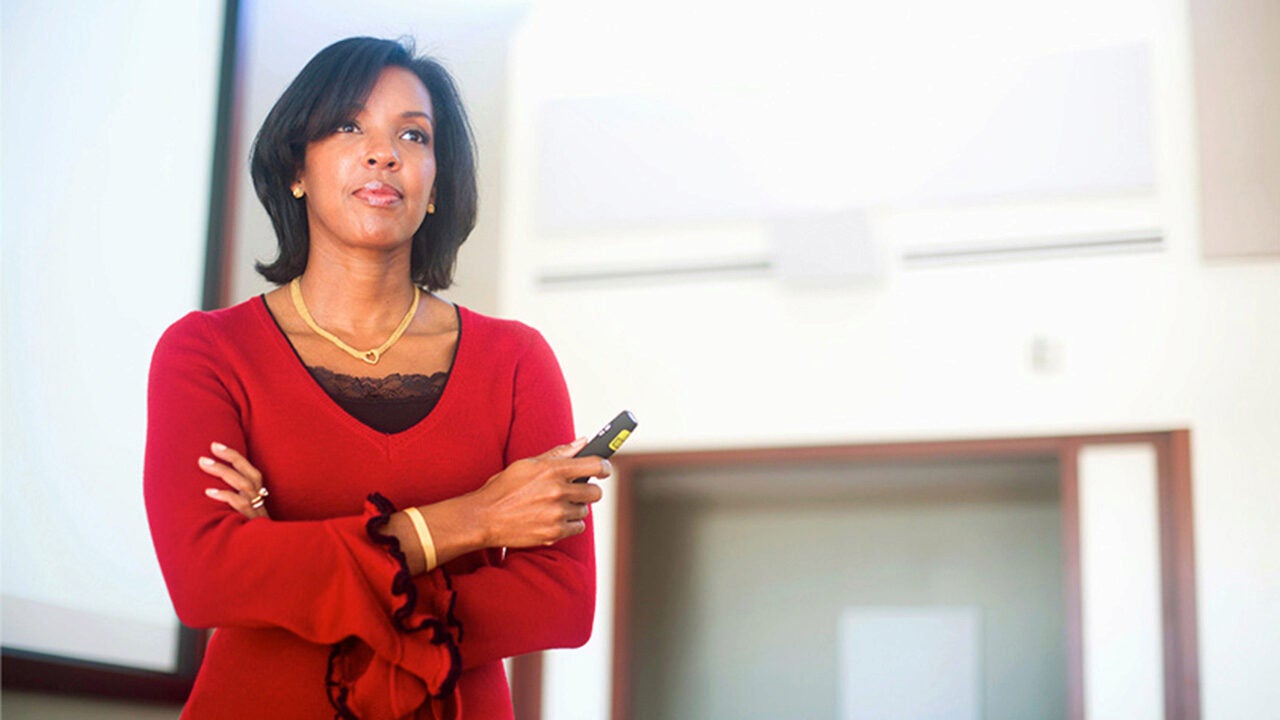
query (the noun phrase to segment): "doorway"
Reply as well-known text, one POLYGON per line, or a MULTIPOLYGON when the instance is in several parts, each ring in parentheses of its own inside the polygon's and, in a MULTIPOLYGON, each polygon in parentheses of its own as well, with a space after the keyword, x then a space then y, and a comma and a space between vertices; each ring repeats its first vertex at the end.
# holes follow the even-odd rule
POLYGON ((936 717, 1047 720, 1065 717, 1065 637, 1057 457, 1031 456, 1006 458, 912 459, 807 463, 793 467, 764 464, 654 469, 635 486, 632 615, 632 720, 899 717, 936 717), (946 671, 915 678, 909 669, 931 661, 946 671))
MULTIPOLYGON (((1152 658, 1147 687, 1128 695, 1148 697, 1142 713, 1154 718, 1199 718, 1190 478, 1190 436, 1185 430, 1138 433, 987 440, 641 454, 617 457, 618 531, 614 630, 613 719, 659 718, 672 703, 716 694, 716 666, 729 659, 741 665, 729 684, 750 680, 753 691, 770 673, 751 676, 751 661, 813 668, 815 653, 827 664, 826 679, 793 680, 784 694, 821 694, 830 708, 820 716, 837 717, 839 693, 831 666, 838 666, 839 626, 831 623, 832 608, 844 600, 829 588, 802 598, 786 596, 799 584, 843 582, 848 590, 863 580, 829 579, 767 583, 764 598, 736 598, 750 613, 750 631, 771 641, 755 647, 707 618, 720 611, 732 628, 731 606, 709 611, 698 592, 733 596, 733 588, 757 588, 747 581, 810 569, 832 576, 832 555, 811 545, 854 543, 847 556, 878 542, 828 529, 820 539, 812 529, 802 550, 769 557, 782 542, 772 536, 840 512, 844 520, 818 522, 829 526, 856 525, 857 513, 888 508, 884 537, 907 536, 909 542, 878 554, 888 567, 901 564, 902 552, 932 559, 906 574, 945 574, 929 588, 963 585, 945 572, 971 577, 983 567, 971 557, 962 570, 945 560, 952 544, 981 546, 981 539, 954 534, 956 527, 1012 525, 1025 534, 1027 557, 1001 549, 1007 565, 1051 563, 1058 582, 1039 579, 1000 595, 1039 597, 1021 622, 1059 633, 1031 650, 1007 647, 994 657, 997 638, 983 638, 983 715, 1014 700, 988 670, 1013 667, 1019 651, 1041 658, 1024 668, 1043 680, 1041 705, 1073 720, 1102 714, 1128 701, 1100 682, 1085 683, 1111 656, 1152 658), (1111 505, 1098 495, 1124 483, 1107 474, 1108 453, 1092 452, 1109 446, 1150 456, 1151 476, 1137 481, 1150 487, 1151 578, 1152 637, 1106 637, 1086 631, 1115 610, 1100 603, 1129 601, 1126 593, 1107 592, 1106 547, 1097 551, 1098 515, 1111 505), (729 579, 682 580, 709 559, 728 557, 738 545, 745 560, 733 562, 729 579), (797 643, 796 626, 766 619, 789 605, 810 624, 803 642, 797 643), (651 586, 667 582, 672 597, 654 600, 651 586), (1089 517, 1082 517, 1081 487, 1089 489, 1089 517), (640 554, 665 560, 666 568, 637 559, 640 554), (1057 551, 1045 533, 1057 522, 1057 551), (694 656, 671 660, 673 647, 694 656), (909 532, 922 524, 931 526, 928 533, 909 532), (675 626, 654 631, 653 622, 675 626)), ((899 579, 880 588, 890 606, 937 606, 936 597, 927 597, 918 578, 899 579)), ((945 603, 978 609, 985 620, 997 607, 959 593, 945 603)), ((995 544, 1017 542, 1013 533, 995 544)), ((875 593, 852 599, 859 605, 875 593)))

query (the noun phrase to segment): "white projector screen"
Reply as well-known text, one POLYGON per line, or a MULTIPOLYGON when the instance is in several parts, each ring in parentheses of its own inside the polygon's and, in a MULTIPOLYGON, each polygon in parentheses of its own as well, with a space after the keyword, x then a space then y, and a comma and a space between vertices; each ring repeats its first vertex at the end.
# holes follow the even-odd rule
POLYGON ((177 670, 179 629, 153 553, 141 496, 147 371, 154 344, 168 324, 200 304, 206 241, 224 3, 219 0, 175 4, 153 0, 45 3, 5 2, 2 45, 2 194, 3 272, 2 438, 0 461, 3 483, 3 641, 8 682, 11 658, 27 653, 163 673, 177 670))

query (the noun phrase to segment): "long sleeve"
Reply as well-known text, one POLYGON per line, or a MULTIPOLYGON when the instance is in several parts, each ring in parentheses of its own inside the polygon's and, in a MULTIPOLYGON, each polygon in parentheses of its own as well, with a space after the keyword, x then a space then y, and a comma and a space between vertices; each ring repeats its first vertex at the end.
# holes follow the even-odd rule
POLYGON ((456 674, 455 655, 445 643, 407 642, 391 617, 402 601, 391 591, 401 564, 370 540, 366 526, 376 509, 335 519, 304 521, 248 520, 221 503, 210 500, 202 491, 221 482, 199 470, 196 461, 214 440, 245 449, 247 440, 242 417, 250 403, 234 372, 220 361, 219 338, 207 329, 205 316, 194 314, 175 324, 161 339, 153 356, 148 393, 148 427, 144 482, 148 517, 160 565, 180 620, 194 627, 282 628, 310 642, 330 645, 356 638, 391 665, 414 669, 413 678, 404 678, 404 703, 412 703, 422 695, 439 693, 456 674))
MULTIPOLYGON (((592 521, 588 516, 586 532, 544 548, 508 550, 501 564, 444 576, 441 570, 419 576, 416 580, 424 596, 437 598, 429 609, 439 613, 451 599, 454 620, 461 629, 459 646, 465 668, 536 650, 583 645, 591 634, 595 603, 595 565, 592 521), (440 595, 449 586, 457 597, 440 595)), ((516 368, 512 419, 503 459, 506 464, 541 453, 573 438, 573 424, 567 388, 554 354, 541 336, 534 333, 516 368)))

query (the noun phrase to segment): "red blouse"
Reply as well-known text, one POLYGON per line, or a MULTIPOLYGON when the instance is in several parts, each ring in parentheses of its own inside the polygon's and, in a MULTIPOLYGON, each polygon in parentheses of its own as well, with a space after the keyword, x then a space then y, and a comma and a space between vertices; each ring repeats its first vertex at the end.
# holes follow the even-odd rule
POLYGON ((595 589, 593 540, 589 532, 541 549, 472 552, 426 574, 410 577, 394 540, 374 532, 395 508, 427 504, 473 490, 515 460, 534 455, 574 437, 568 394, 554 354, 539 333, 517 322, 494 319, 461 308, 458 350, 440 401, 425 419, 401 433, 381 434, 343 411, 308 373, 259 297, 225 310, 189 314, 164 333, 153 356, 148 397, 149 416, 144 485, 149 521, 160 564, 179 618, 190 627, 215 627, 184 718, 428 718, 432 717, 511 718, 512 710, 501 658, 548 648, 579 646, 591 635, 595 589), (250 520, 202 492, 219 482, 199 469, 196 461, 215 440, 242 451, 267 479, 269 519, 250 520))

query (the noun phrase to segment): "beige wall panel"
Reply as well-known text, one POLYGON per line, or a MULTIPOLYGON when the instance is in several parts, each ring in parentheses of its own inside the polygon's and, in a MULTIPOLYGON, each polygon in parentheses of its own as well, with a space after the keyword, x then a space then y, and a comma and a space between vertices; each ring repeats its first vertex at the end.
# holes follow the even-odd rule
POLYGON ((1206 257, 1280 256, 1280 4, 1272 0, 1191 0, 1191 30, 1198 129, 1200 197, 1203 252, 1206 257))

